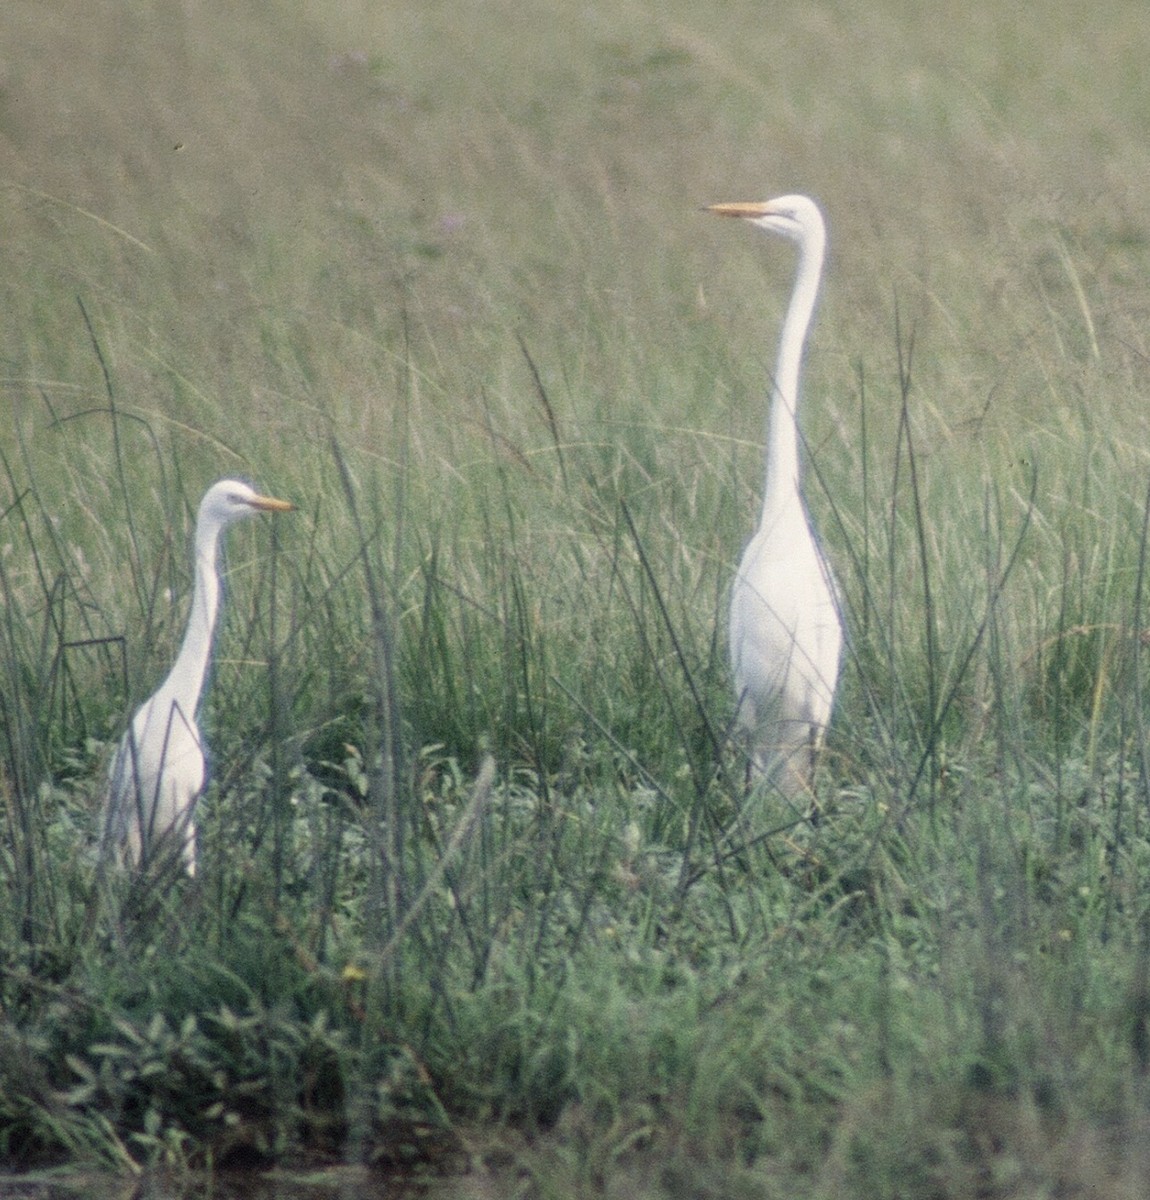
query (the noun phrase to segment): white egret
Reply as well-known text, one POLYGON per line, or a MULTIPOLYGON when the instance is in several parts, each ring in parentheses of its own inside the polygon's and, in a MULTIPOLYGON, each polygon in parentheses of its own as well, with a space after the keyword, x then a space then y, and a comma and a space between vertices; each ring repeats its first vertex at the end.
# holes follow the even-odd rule
POLYGON ((745 549, 733 585, 730 603, 730 654, 738 707, 738 722, 748 737, 754 773, 775 779, 784 794, 793 797, 810 787, 816 755, 833 707, 843 640, 843 629, 835 582, 813 531, 802 496, 797 415, 801 361, 821 279, 826 236, 820 208, 806 195, 787 195, 763 202, 708 205, 710 213, 746 219, 761 229, 787 237, 798 245, 799 259, 793 291, 782 329, 767 421, 766 477, 759 525, 745 549))
POLYGON ((115 850, 127 842, 129 860, 136 865, 166 838, 177 846, 188 873, 194 875, 196 864, 196 829, 193 806, 205 780, 205 756, 196 714, 210 657, 213 632, 219 607, 220 585, 217 561, 221 535, 232 523, 261 511, 281 512, 295 508, 290 502, 259 495, 245 483, 229 479, 217 482, 207 490, 199 506, 194 541, 194 590, 187 628, 172 670, 157 691, 139 708, 121 742, 111 768, 107 793, 105 839, 115 850))

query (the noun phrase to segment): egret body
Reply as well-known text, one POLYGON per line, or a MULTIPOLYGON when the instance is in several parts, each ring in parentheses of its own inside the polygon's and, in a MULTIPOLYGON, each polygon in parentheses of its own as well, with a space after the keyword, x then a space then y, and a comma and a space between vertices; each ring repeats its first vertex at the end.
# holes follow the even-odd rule
POLYGON ((218 557, 221 535, 235 522, 261 511, 286 511, 295 507, 288 502, 260 495, 243 482, 222 479, 204 494, 198 511, 194 544, 194 590, 187 628, 172 670, 156 692, 139 708, 121 742, 110 771, 106 805, 105 839, 117 849, 126 843, 129 860, 134 865, 147 860, 152 850, 169 838, 177 847, 189 874, 194 874, 196 865, 196 832, 194 805, 205 779, 205 754, 196 716, 209 661, 220 596, 218 557))
POLYGON ((800 453, 797 414, 802 356, 820 284, 826 240, 825 227, 819 207, 805 195, 788 195, 764 202, 710 205, 709 212, 744 219, 761 229, 788 237, 798 248, 797 274, 781 335, 768 412, 764 489, 760 521, 744 552, 734 580, 730 603, 730 655, 738 708, 738 723, 748 738, 753 773, 774 779, 787 796, 795 796, 810 787, 816 755, 833 707, 843 640, 843 627, 834 580, 812 528, 800 487, 800 453))

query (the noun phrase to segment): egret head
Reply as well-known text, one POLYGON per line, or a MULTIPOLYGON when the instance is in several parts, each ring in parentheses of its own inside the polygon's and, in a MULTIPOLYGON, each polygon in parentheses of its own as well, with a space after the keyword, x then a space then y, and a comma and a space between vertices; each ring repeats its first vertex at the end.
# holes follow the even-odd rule
POLYGON ((199 507, 198 524, 202 527, 226 528, 236 521, 259 511, 291 511, 295 506, 289 502, 261 495, 242 481, 227 479, 216 482, 205 494, 199 507))
POLYGON ((790 194, 763 202, 739 202, 711 204, 705 210, 719 215, 744 218, 761 228, 787 237, 796 242, 805 243, 816 237, 821 241, 825 236, 825 226, 819 206, 806 195, 790 194))

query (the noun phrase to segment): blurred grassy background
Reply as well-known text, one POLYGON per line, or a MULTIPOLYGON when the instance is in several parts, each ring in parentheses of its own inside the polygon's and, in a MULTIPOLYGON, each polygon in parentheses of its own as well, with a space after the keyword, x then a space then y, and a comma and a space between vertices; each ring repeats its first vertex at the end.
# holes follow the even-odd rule
MULTIPOLYGON (((477 537, 473 469, 511 464, 540 544, 571 536, 570 496, 550 492, 560 467, 555 438, 598 497, 612 478, 645 522, 659 504, 717 583, 749 526, 759 470, 763 388, 793 267, 790 252, 701 217, 700 203, 804 189, 819 197, 830 217, 831 257, 806 377, 805 429, 836 509, 856 516, 862 477, 881 513, 899 414, 895 322, 914 343, 914 426, 932 515, 965 511, 978 529, 986 486, 1023 494, 1037 469, 1039 511, 1055 531, 1087 519, 1079 552, 1134 518, 1146 456, 1146 119, 1140 10, 1128 3, 1099 23, 1085 5, 1057 4, 1017 17, 983 6, 928 18, 909 4, 817 6, 777 14, 739 3, 701 20, 692 7, 558 10, 481 4, 406 6, 347 4, 9 6, 0 74, 5 395, 13 413, 2 444, 112 580, 99 600, 115 617, 124 501, 111 496, 104 378, 78 300, 108 364, 140 498, 159 495, 174 475, 190 503, 214 477, 241 472, 316 509, 332 478, 319 441, 334 433, 353 457, 407 487, 415 521, 449 512, 455 530, 477 537), (870 463, 860 461, 860 394, 865 383, 870 463), (667 480, 678 494, 702 497, 679 522, 667 480), (533 365, 552 411, 540 407, 533 365)), ((1058 585, 1065 558, 1059 532, 1038 575, 1047 593, 1058 585)), ((812 482, 811 506, 825 531, 828 505, 812 482)))
MULTIPOLYGON (((742 412, 706 414, 757 431, 756 380, 768 358, 791 267, 788 250, 752 244, 694 211, 711 198, 809 190, 830 214, 833 251, 810 374, 810 394, 847 398, 858 359, 889 370, 894 300, 917 332, 923 389, 942 436, 974 438, 984 415, 1016 436, 1077 417, 1048 377, 1059 369, 1081 385, 1103 338, 1109 371, 1144 352, 1145 110, 1138 7, 1124 4, 1104 23, 1066 3, 1024 17, 979 11, 925 17, 912 6, 817 6, 775 16, 738 3, 702 22, 690 10, 502 8, 497 4, 217 6, 13 4, 6 17, 0 169, 6 182, 5 296, 7 358, 23 363, 38 346, 41 321, 75 322, 70 296, 81 292, 125 341, 112 347, 144 384, 170 393, 176 371, 197 385, 201 403, 227 407, 205 434, 219 436, 248 415, 255 431, 290 437, 319 398, 350 422, 372 409, 371 386, 403 321, 455 395, 440 402, 473 417, 476 384, 530 391, 511 331, 528 337, 544 366, 582 367, 597 388, 626 392, 628 362, 594 361, 594 339, 641 337, 654 368, 703 320, 713 356, 747 362, 742 412)), ((76 337, 72 353, 95 373, 87 339, 76 337)), ((827 422, 812 404, 816 433, 827 422)))

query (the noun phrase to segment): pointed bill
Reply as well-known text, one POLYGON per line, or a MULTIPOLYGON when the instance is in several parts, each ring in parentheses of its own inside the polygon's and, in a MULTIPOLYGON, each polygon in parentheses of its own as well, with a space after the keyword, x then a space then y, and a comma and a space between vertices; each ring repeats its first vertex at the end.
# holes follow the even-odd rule
POLYGON ((768 202, 736 202, 718 203, 707 205, 704 210, 722 216, 739 217, 753 219, 768 215, 773 211, 772 204, 768 202))
POLYGON ((256 495, 247 500, 251 507, 264 511, 280 512, 293 511, 296 506, 291 502, 271 497, 256 495))

